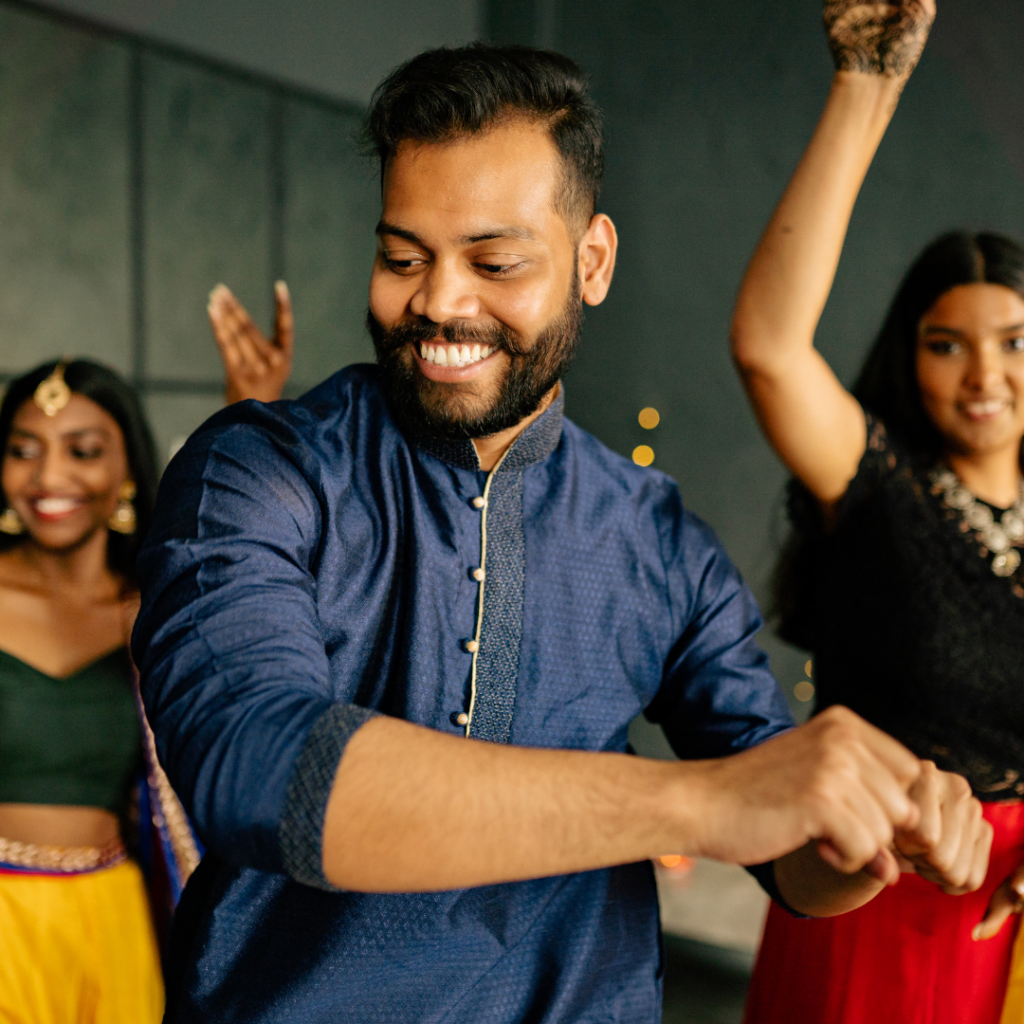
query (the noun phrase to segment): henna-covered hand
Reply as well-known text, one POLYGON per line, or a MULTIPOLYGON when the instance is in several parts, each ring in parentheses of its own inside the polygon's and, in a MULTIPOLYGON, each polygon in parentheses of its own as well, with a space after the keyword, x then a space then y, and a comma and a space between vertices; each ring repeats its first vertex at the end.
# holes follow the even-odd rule
POLYGON ((895 0, 889 3, 866 3, 861 0, 825 0, 823 17, 830 48, 838 70, 903 78, 909 77, 921 55, 935 17, 935 0, 895 0))

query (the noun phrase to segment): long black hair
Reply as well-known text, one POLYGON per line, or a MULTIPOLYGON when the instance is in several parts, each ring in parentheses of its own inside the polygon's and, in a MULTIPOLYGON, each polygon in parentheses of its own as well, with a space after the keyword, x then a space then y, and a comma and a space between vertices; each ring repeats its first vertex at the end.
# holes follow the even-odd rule
MULTIPOLYGON (((960 231, 943 235, 929 244, 913 263, 898 290, 852 390, 862 407, 885 424, 887 430, 918 460, 933 461, 942 456, 943 439, 924 408, 916 368, 917 331, 922 316, 947 292, 960 285, 985 283, 1006 286, 1024 298, 1024 248, 1006 237, 991 233, 972 233, 960 231)), ((793 528, 777 564, 773 582, 774 612, 782 637, 803 647, 814 648, 813 601, 807 601, 814 565, 809 543, 821 520, 814 499, 797 480, 789 483, 789 510, 793 528)))
MULTIPOLYGON (((138 490, 133 501, 138 525, 130 536, 110 531, 108 546, 108 563, 111 569, 135 585, 135 561, 140 545, 151 523, 159 477, 153 440, 136 391, 112 369, 86 359, 77 359, 65 363, 64 379, 71 391, 89 399, 105 410, 117 423, 123 435, 129 472, 138 490)), ((48 362, 13 380, 8 387, 0 405, 0 452, 6 452, 14 418, 24 403, 31 400, 39 384, 53 373, 58 363, 48 362)), ((6 550, 19 542, 20 537, 0 535, 0 550, 6 550)), ((6 498, 0 491, 0 498, 6 508, 6 498)))

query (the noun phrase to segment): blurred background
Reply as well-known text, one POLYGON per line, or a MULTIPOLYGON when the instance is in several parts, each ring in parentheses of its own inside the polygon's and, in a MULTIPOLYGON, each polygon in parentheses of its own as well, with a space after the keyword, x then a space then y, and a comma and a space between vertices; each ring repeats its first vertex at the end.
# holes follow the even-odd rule
MULTIPOLYGON (((618 224, 622 246, 615 286, 603 307, 588 311, 582 354, 567 383, 568 415, 626 456, 647 445, 656 466, 679 480, 687 504, 711 523, 762 600, 784 526, 783 471, 759 435, 728 359, 727 338, 732 299, 746 261, 806 142, 825 99, 831 68, 819 21, 820 0, 405 0, 66 0, 45 4, 0 0, 0 380, 62 353, 92 356, 119 369, 142 390, 163 457, 220 405, 220 363, 205 321, 206 295, 223 280, 268 327, 273 279, 287 278, 295 301, 297 336, 294 395, 350 362, 373 357, 362 324, 378 201, 373 168, 360 154, 353 134, 376 82, 390 67, 426 47, 482 39, 556 47, 583 63, 606 117, 609 164, 602 207, 618 224)), ((858 205, 834 294, 819 332, 819 345, 845 380, 852 379, 904 268, 930 238, 952 227, 989 228, 1024 239, 1024 75, 1018 54, 1024 37, 1024 5, 1018 0, 940 0, 937 24, 858 205)), ((741 870, 671 859, 659 869, 667 938, 666 1022, 737 1021, 765 902, 741 870)), ((779 683, 801 713, 813 695, 813 665, 765 631, 779 683)), ((633 746, 647 755, 669 755, 659 732, 640 720, 633 729, 633 746)))

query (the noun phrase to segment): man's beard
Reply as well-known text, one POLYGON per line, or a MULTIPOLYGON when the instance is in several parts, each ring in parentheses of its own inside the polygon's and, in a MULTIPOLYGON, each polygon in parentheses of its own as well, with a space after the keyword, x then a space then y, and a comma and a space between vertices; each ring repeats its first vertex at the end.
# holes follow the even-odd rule
POLYGON ((519 334, 503 324, 476 326, 455 319, 439 325, 421 317, 386 330, 368 310, 367 323, 374 344, 384 392, 398 424, 408 435, 449 441, 487 437, 514 427, 537 410, 545 396, 567 371, 577 352, 582 323, 582 311, 578 282, 575 278, 562 311, 527 348, 519 334), (421 343, 442 340, 450 344, 490 346, 508 354, 509 366, 491 402, 482 409, 479 404, 481 394, 473 380, 463 383, 436 382, 426 378, 410 358, 409 348, 419 352, 421 343))

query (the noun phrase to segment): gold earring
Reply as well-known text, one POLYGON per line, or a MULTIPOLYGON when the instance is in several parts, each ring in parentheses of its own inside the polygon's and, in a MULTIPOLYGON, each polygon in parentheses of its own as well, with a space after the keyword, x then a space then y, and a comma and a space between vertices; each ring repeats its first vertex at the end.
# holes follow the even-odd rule
POLYGON ((125 479, 118 491, 118 502, 114 514, 108 521, 109 528, 124 535, 133 534, 137 527, 137 518, 135 508, 132 502, 137 492, 136 484, 130 479, 125 479))
POLYGON ((0 532, 12 536, 21 535, 25 530, 25 524, 15 509, 8 507, 0 516, 0 532))

